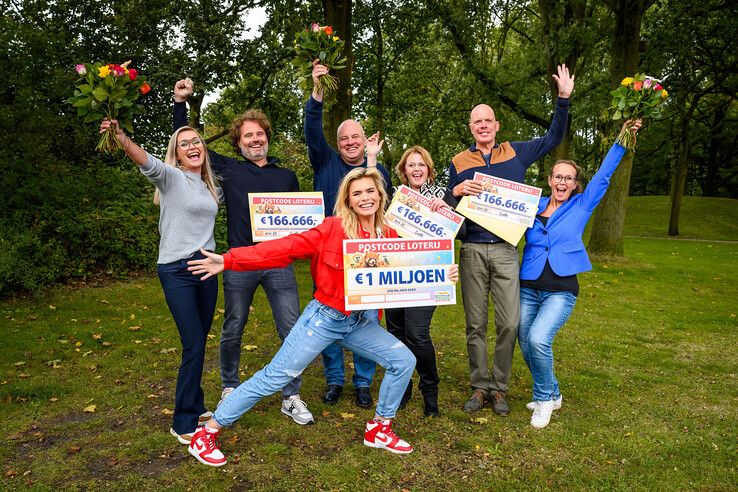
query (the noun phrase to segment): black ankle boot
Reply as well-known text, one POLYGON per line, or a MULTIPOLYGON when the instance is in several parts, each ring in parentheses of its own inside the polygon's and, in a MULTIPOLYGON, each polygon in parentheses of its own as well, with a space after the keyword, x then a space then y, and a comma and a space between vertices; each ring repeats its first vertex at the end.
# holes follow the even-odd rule
POLYGON ((431 390, 426 390, 423 392, 424 406, 424 412, 425 416, 430 417, 439 417, 438 398, 438 392, 437 388, 435 388, 431 390))
POLYGON ((412 388, 413 384, 412 379, 409 383, 401 400, 399 407, 401 409, 405 408, 412 396, 412 388))

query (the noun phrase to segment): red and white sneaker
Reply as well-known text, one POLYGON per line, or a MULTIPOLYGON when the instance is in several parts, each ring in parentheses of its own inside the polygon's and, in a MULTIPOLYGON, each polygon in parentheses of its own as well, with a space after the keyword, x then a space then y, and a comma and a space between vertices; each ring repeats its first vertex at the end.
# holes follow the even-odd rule
POLYGON ((364 444, 370 447, 384 449, 397 454, 408 454, 412 452, 413 448, 410 444, 396 436, 392 429, 392 422, 385 423, 377 420, 371 420, 366 423, 364 438, 364 444))
POLYGON ((190 442, 188 449, 189 453, 194 456, 197 460, 206 465, 218 467, 226 464, 227 460, 220 450, 217 442, 217 438, 219 434, 219 430, 204 426, 197 429, 190 442))

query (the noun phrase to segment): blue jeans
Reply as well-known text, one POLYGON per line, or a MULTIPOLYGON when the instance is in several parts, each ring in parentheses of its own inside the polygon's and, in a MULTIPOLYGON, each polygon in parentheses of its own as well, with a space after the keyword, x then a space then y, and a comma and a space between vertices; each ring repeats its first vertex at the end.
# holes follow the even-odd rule
POLYGON ((533 381, 533 401, 546 401, 556 399, 561 395, 558 381, 554 375, 552 345, 554 337, 567 320, 576 304, 576 296, 570 292, 558 292, 533 289, 524 287, 520 289, 521 309, 518 335, 519 343, 523 357, 531 373, 533 381))
POLYGON ((231 425, 262 398, 278 391, 282 386, 301 373, 322 350, 333 342, 338 342, 340 346, 382 365, 385 369, 385 375, 380 387, 376 413, 384 418, 393 418, 415 367, 415 358, 408 348, 378 324, 376 311, 354 311, 348 316, 313 299, 308 305, 274 357, 271 362, 234 390, 231 394, 217 409, 213 417, 222 427, 231 425))
POLYGON ((216 276, 202 282, 199 276, 194 276, 187 268, 187 260, 205 258, 198 251, 192 257, 165 264, 157 264, 157 271, 164 292, 165 298, 178 330, 182 347, 182 356, 177 381, 173 422, 172 428, 180 434, 193 432, 197 426, 199 416, 206 411, 201 383, 207 337, 211 327, 218 293, 218 284, 216 276))
MULTIPOLYGON (((327 384, 332 384, 344 386, 345 382, 344 354, 343 348, 337 343, 332 343, 325 348, 322 352, 323 369, 327 384)), ((352 382, 355 388, 371 386, 376 368, 376 363, 355 353, 353 354, 354 368, 354 374, 352 377, 352 382)), ((378 321, 378 311, 367 311, 367 314, 375 313, 375 321, 378 321)))
MULTIPOLYGON (((241 349, 244 328, 248 320, 249 312, 257 286, 262 285, 270 305, 278 336, 283 342, 299 317, 299 298, 297 284, 292 266, 256 271, 224 271, 223 277, 225 308, 225 317, 220 340, 220 359, 222 387, 236 387, 240 385, 239 373, 241 349)), ((301 385, 301 376, 285 383, 283 390, 283 398, 299 394, 301 385)))

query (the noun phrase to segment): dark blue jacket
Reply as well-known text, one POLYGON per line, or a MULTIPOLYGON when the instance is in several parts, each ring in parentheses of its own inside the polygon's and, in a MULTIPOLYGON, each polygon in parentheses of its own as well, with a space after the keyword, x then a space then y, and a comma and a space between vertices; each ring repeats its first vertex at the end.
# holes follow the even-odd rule
MULTIPOLYGON (((477 149, 475 145, 453 157, 449 169, 449 178, 448 189, 452 190, 456 185, 468 179, 472 179, 477 172, 517 182, 524 182, 527 169, 537 160, 556 147, 562 141, 566 128, 569 103, 569 99, 558 98, 550 127, 544 136, 523 142, 505 142, 495 145, 491 152, 489 166, 485 161, 481 151, 477 149)), ((502 242, 500 238, 467 218, 467 236, 461 242, 478 243, 502 242)))
MULTIPOLYGON (((325 204, 325 210, 326 216, 333 215, 339 185, 344 176, 353 169, 357 167, 366 167, 366 160, 359 166, 353 166, 345 163, 338 152, 329 145, 324 136, 322 119, 323 103, 317 101, 311 96, 306 103, 305 110, 304 137, 308 148, 309 159, 314 172, 314 190, 323 192, 325 204)), ((385 189, 390 199, 393 189, 389 173, 383 165, 376 164, 385 181, 385 189)))
MULTIPOLYGON (((540 276, 548 259, 554 273, 560 276, 572 275, 593 269, 581 237, 592 213, 607 191, 610 179, 626 151, 621 145, 615 144, 609 151, 599 169, 583 192, 572 196, 564 203, 548 218, 546 227, 538 218, 527 232, 520 273, 520 280, 535 280, 540 276)), ((537 214, 543 213, 550 200, 550 196, 540 200, 537 214)))
MULTIPOLYGON (((229 248, 254 245, 251 230, 251 217, 247 193, 272 192, 295 192, 300 191, 296 174, 291 170, 277 165, 279 161, 276 157, 268 157, 268 163, 262 167, 243 157, 235 158, 224 156, 212 150, 208 150, 212 169, 219 179, 224 194, 227 217, 227 239, 229 248)), ((186 103, 175 102, 173 109, 173 126, 175 131, 180 127, 188 125, 186 103)))

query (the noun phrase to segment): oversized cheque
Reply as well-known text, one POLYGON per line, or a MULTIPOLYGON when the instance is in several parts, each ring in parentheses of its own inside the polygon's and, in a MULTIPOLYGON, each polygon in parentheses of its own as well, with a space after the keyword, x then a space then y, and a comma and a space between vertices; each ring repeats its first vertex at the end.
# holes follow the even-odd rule
POLYGON ((356 310, 452 304, 456 303, 455 284, 448 279, 448 269, 454 262, 453 239, 380 239, 376 240, 344 240, 345 310, 356 310))
POLYGON ((526 229, 532 226, 534 221, 542 191, 540 188, 476 172, 473 180, 481 182, 484 190, 479 196, 464 196, 455 210, 514 246, 519 242, 526 229))
POLYGON ((431 211, 430 206, 432 200, 406 186, 402 185, 398 189, 389 206, 385 216, 390 225, 396 230, 401 237, 410 238, 454 238, 462 224, 464 217, 444 207, 435 212, 431 211))
POLYGON ((319 192, 283 192, 281 193, 249 193, 249 207, 251 215, 252 237, 254 242, 270 240, 305 231, 314 228, 325 220, 323 194, 319 192))

